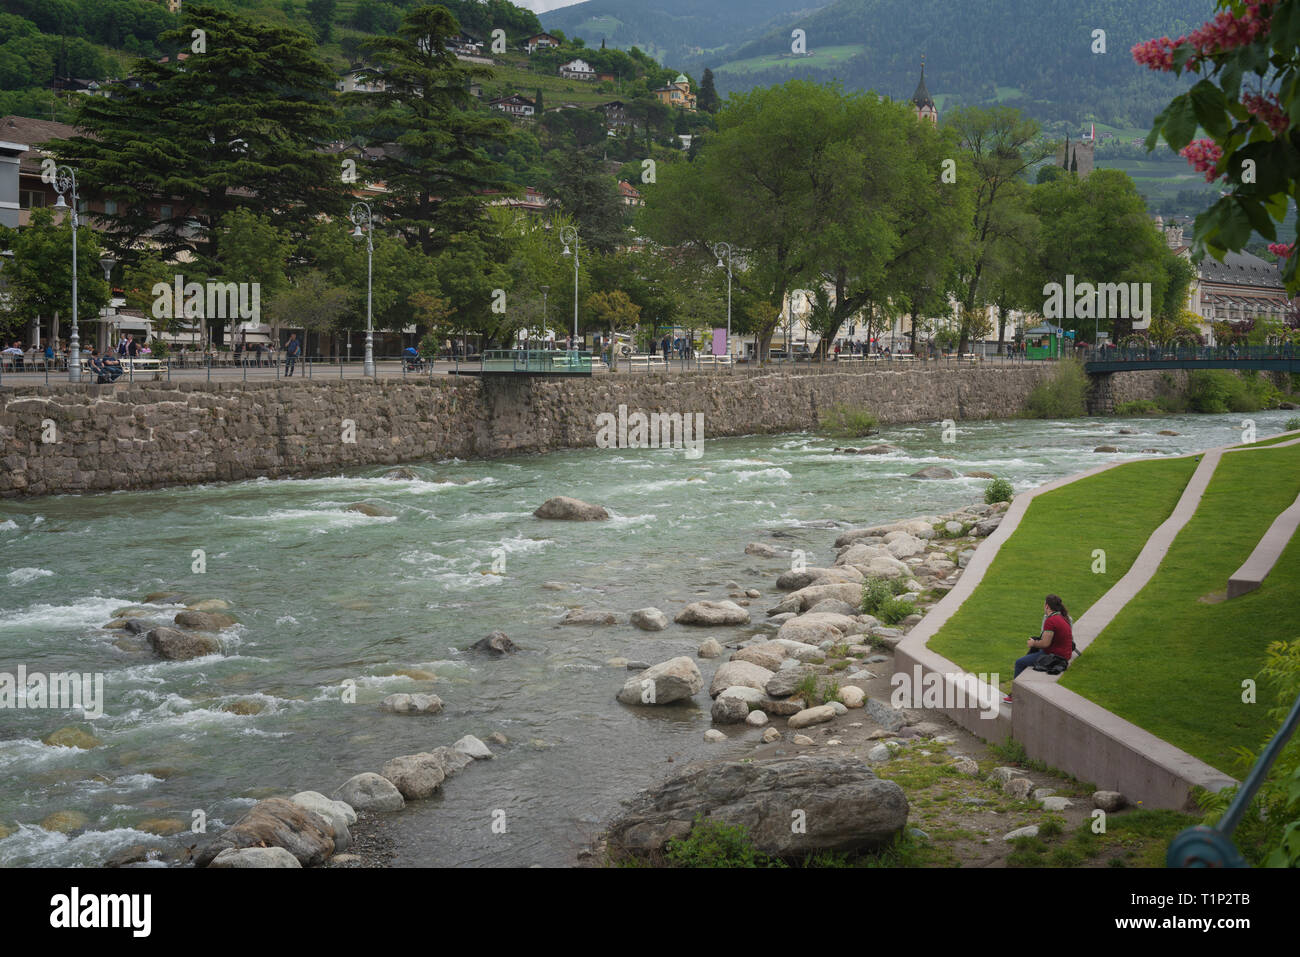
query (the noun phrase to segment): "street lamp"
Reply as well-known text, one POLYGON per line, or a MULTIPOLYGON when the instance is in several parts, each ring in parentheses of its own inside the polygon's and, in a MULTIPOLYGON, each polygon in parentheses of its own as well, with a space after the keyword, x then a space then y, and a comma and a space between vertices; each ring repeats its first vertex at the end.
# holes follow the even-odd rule
POLYGON ((732 248, 730 244, 725 242, 720 242, 714 248, 714 253, 718 259, 717 265, 720 269, 724 265, 723 260, 724 253, 726 258, 726 263, 728 286, 727 315, 727 324, 725 354, 730 356, 730 338, 732 303, 732 248))
POLYGON ((71 209, 71 214, 73 267, 72 272, 72 331, 70 336, 68 362, 69 382, 81 382, 80 355, 78 326, 77 255, 77 230, 79 225, 77 208, 78 198, 75 171, 69 166, 57 166, 54 184, 58 197, 54 209, 71 209), (65 199, 65 193, 71 197, 71 206, 65 199))
POLYGON ((372 290, 373 264, 373 216, 370 206, 363 202, 356 202, 350 212, 350 219, 354 224, 355 228, 351 235, 358 240, 365 238, 367 246, 368 265, 367 278, 367 324, 363 375, 374 377, 375 372, 373 349, 372 290))
POLYGON ((544 284, 539 286, 543 294, 543 309, 541 326, 538 336, 538 342, 540 348, 546 337, 547 325, 547 296, 549 289, 549 285, 544 284))
POLYGON ((563 255, 569 256, 571 244, 574 263, 574 316, 573 341, 575 348, 578 343, 578 325, 579 263, 578 233, 576 227, 570 225, 562 228, 560 232, 560 237, 564 245, 563 255))
POLYGON ((106 254, 100 258, 99 263, 104 272, 105 280, 109 285, 109 299, 106 308, 106 312, 109 317, 113 316, 112 297, 111 274, 116 264, 116 260, 106 254))

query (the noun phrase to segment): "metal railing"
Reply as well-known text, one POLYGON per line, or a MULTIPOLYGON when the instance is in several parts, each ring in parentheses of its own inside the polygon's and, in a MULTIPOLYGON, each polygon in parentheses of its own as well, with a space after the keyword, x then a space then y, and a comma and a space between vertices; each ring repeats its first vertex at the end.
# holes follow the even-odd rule
POLYGON ((1289 342, 1272 345, 1230 345, 1208 346, 1178 345, 1122 346, 1076 350, 1075 355, 1086 362, 1120 363, 1125 362, 1222 362, 1267 360, 1292 361, 1300 357, 1294 344, 1289 342))
POLYGON ((1169 845, 1165 863, 1170 867, 1248 867, 1248 863, 1232 841, 1231 836, 1241 821, 1248 807, 1265 780, 1271 768, 1300 724, 1300 698, 1297 698, 1288 716, 1255 763, 1220 820, 1213 826, 1198 825, 1180 832, 1169 845))

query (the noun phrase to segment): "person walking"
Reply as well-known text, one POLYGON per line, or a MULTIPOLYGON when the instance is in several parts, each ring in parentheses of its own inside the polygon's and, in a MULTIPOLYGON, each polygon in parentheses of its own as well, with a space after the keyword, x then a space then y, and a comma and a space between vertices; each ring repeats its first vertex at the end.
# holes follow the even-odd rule
POLYGON ((665 362, 671 357, 671 335, 666 333, 660 343, 665 362))
POLYGON ((300 349, 300 345, 297 339, 296 333, 292 333, 285 347, 286 377, 291 377, 293 372, 300 349))

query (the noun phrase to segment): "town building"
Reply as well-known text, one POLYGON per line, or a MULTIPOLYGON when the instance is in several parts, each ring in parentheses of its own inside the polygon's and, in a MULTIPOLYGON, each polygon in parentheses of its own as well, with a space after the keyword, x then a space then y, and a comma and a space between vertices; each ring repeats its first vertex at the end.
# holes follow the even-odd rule
POLYGON ((691 92, 689 79, 683 74, 679 74, 677 78, 669 85, 652 91, 658 100, 666 105, 677 107, 692 112, 696 111, 697 95, 691 92))
POLYGON ((547 33, 541 33, 527 38, 523 41, 524 50, 530 55, 539 49, 548 48, 557 48, 561 46, 560 41, 555 37, 547 33))
POLYGON ((618 187, 621 200, 624 206, 635 207, 644 206, 645 202, 641 193, 625 180, 619 180, 618 187))
POLYGON ((559 66, 559 75, 563 78, 584 81, 594 81, 597 75, 594 69, 586 61, 579 58, 559 66))
POLYGON ((1055 165, 1077 175, 1081 179, 1086 178, 1094 170, 1094 158, 1095 144, 1091 138, 1086 138, 1072 140, 1067 136, 1065 144, 1057 149, 1055 157, 1055 165))
POLYGON ((498 98, 490 101, 489 106, 493 109, 499 110, 513 117, 531 117, 535 115, 536 105, 534 101, 516 93, 508 96, 498 98))

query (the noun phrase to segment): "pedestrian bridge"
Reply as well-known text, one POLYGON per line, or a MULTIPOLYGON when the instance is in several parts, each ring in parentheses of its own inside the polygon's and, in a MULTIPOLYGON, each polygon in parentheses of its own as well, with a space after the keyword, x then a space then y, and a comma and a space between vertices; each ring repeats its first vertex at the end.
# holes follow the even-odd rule
POLYGON ((501 374, 544 376, 554 375, 573 376, 591 376, 593 367, 592 353, 588 351, 504 349, 500 350, 484 350, 481 370, 484 375, 501 374))
POLYGON ((1293 343, 1270 346, 1208 346, 1107 348, 1087 351, 1081 355, 1087 373, 1095 375, 1129 371, 1186 369, 1248 369, 1300 373, 1300 358, 1293 343))

